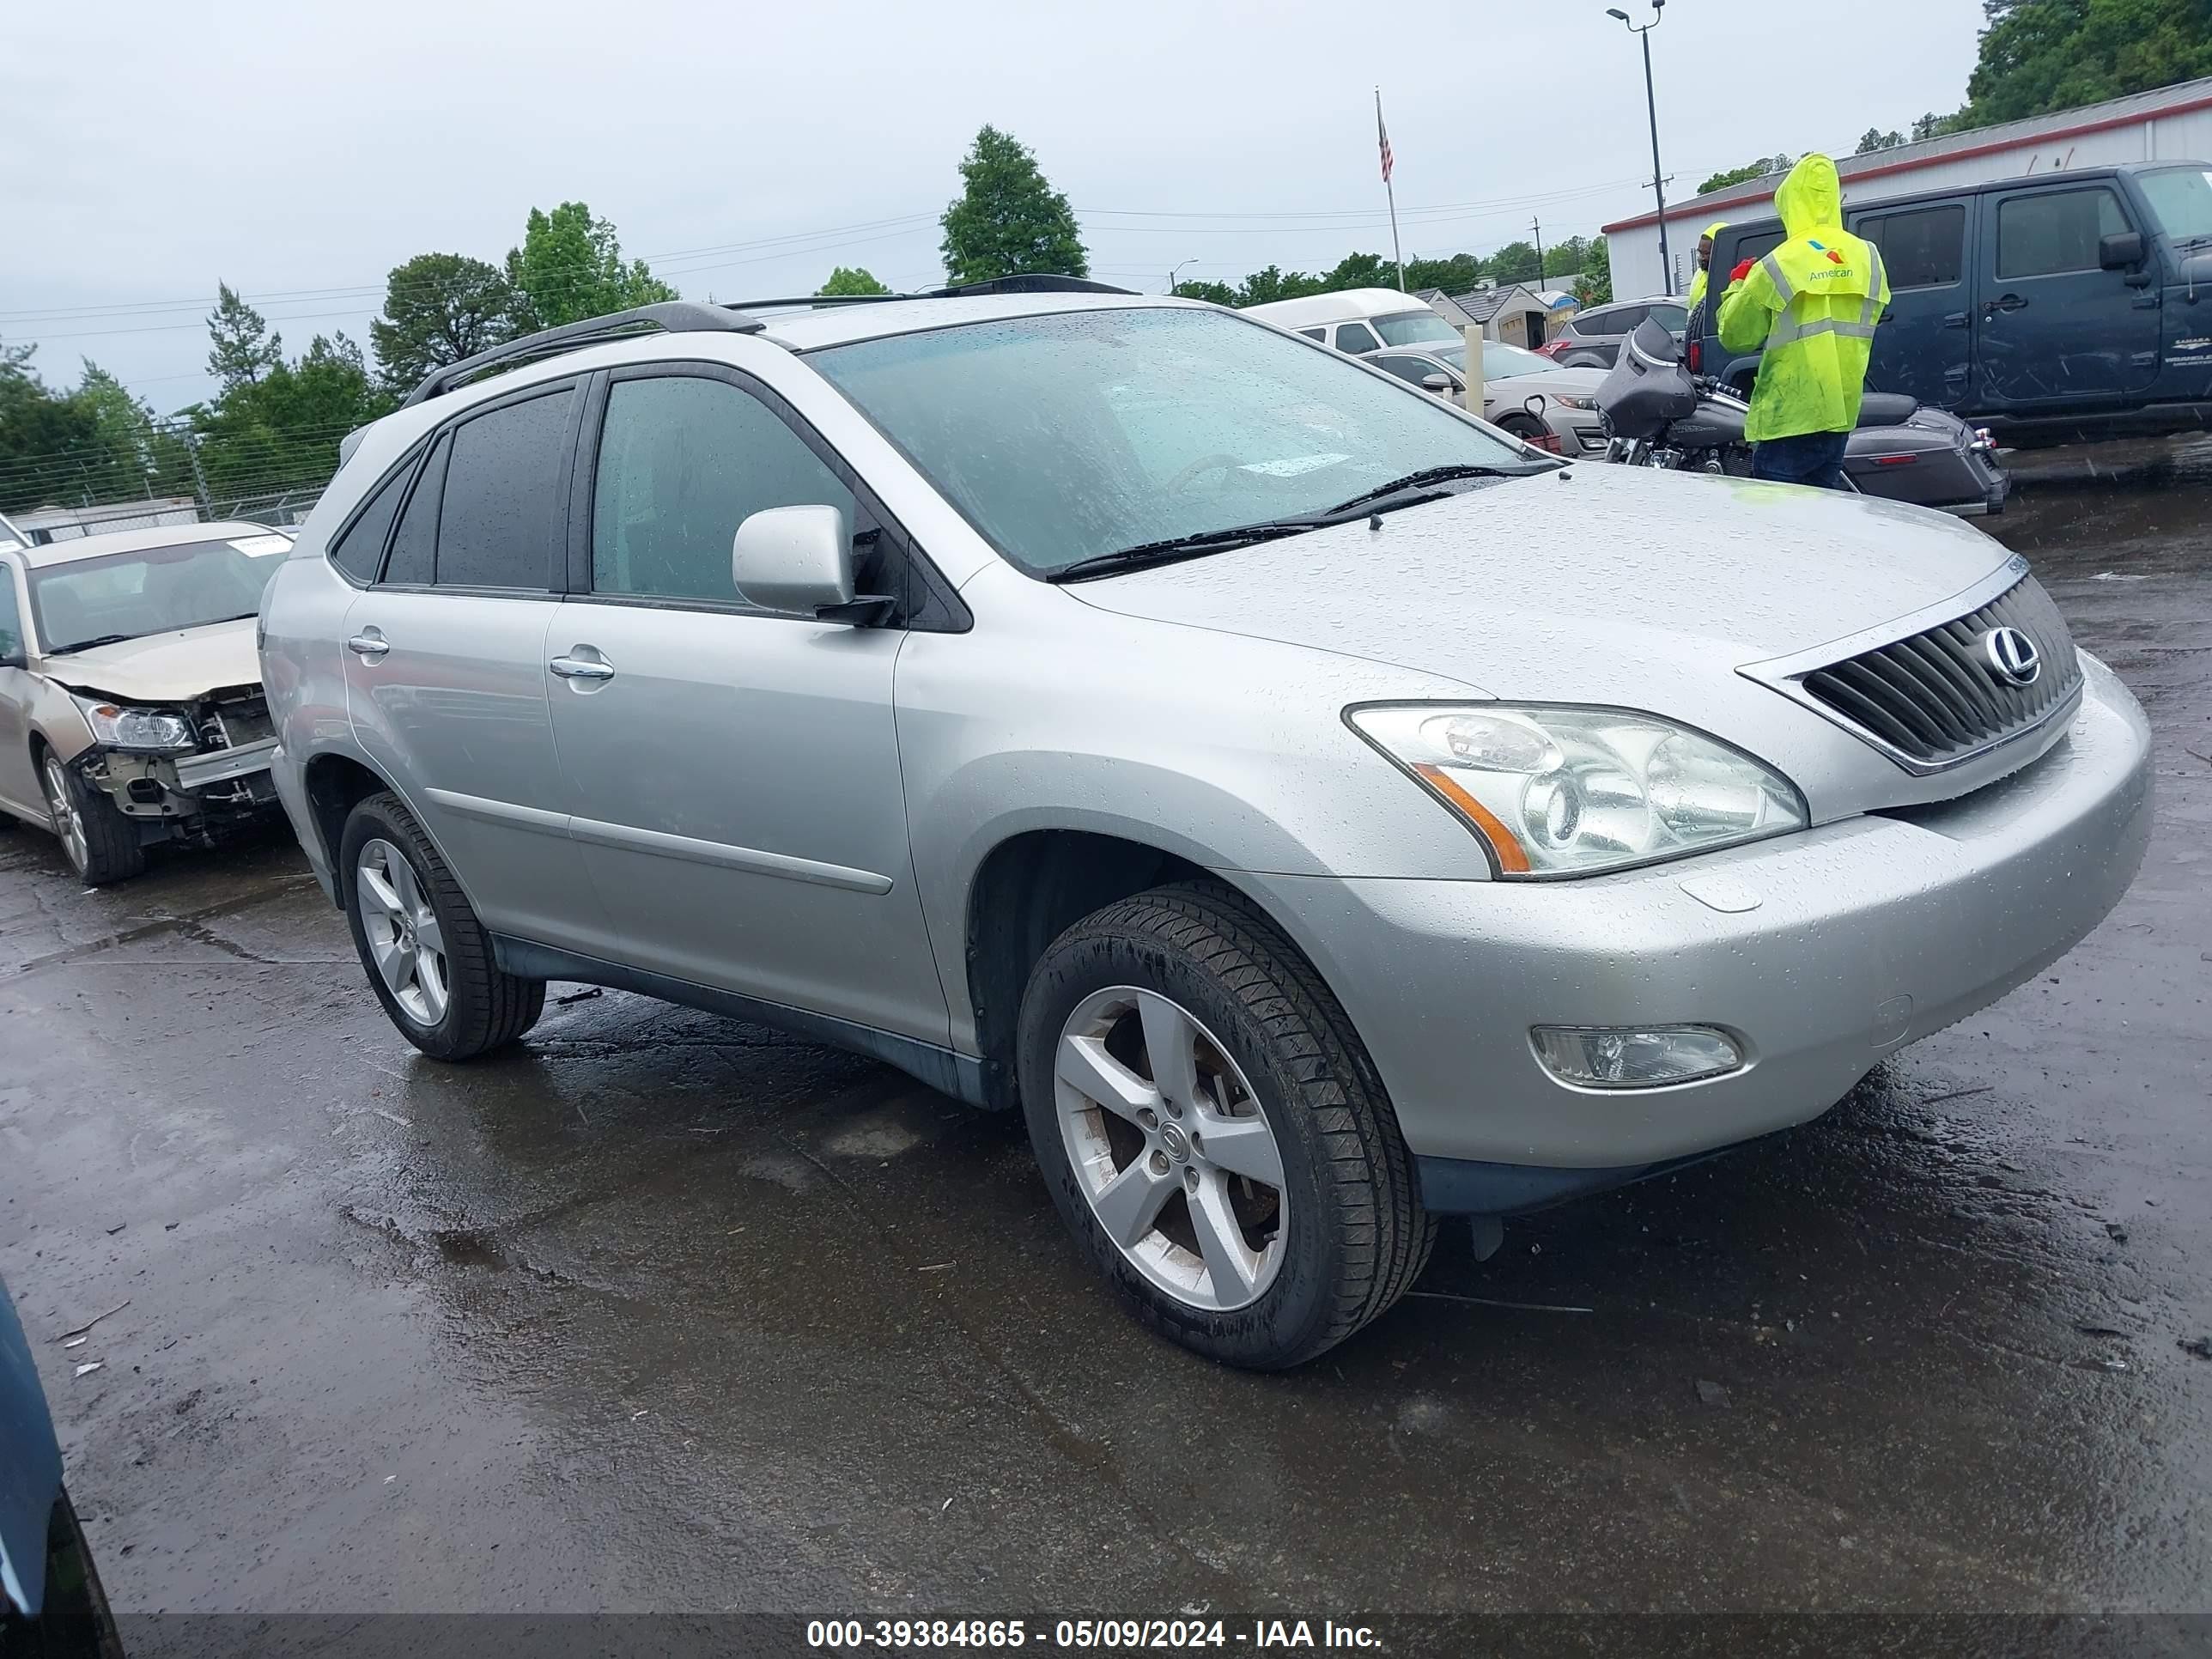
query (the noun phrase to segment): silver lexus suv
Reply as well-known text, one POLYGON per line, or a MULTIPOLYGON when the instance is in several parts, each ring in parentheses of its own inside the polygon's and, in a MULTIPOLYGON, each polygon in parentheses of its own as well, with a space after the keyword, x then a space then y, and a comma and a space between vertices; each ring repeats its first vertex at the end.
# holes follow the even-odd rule
POLYGON ((2084 652, 2021 559, 1942 514, 1790 487, 1556 462, 1372 368, 1233 312, 1030 277, 933 295, 773 312, 675 302, 533 337, 441 372, 359 440, 268 591, 261 645, 281 797, 392 1022, 427 1054, 461 1061, 514 1042, 538 1018, 548 980, 596 982, 764 1022, 878 1057, 975 1106, 1022 1109, 1050 1192, 1083 1252, 1162 1334, 1231 1364, 1279 1368, 1312 1358, 1390 1306, 1421 1270, 1440 1214, 1496 1218, 1618 1184, 1822 1113, 1880 1060, 2016 987, 2096 925, 2132 879, 2149 827, 2146 723, 2129 692, 2084 652))

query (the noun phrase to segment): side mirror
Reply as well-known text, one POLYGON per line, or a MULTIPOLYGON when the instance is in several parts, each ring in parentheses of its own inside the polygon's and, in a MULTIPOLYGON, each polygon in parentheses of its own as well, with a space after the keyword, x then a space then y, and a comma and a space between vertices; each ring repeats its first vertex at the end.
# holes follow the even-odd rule
POLYGON ((2142 263, 2144 256, 2143 237, 2140 232, 2130 231, 2104 235, 2100 241, 2100 265, 2105 270, 2118 270, 2130 269, 2142 263))
MULTIPOLYGON (((22 669, 27 667, 27 659, 23 641, 17 634, 0 629, 0 669, 22 669)), ((4 573, 0 573, 0 580, 5 580, 4 573)))
POLYGON ((1432 373, 1424 377, 1420 383, 1425 390, 1437 395, 1448 395, 1455 389, 1450 377, 1442 373, 1432 373))
POLYGON ((738 528, 732 541, 732 571, 735 588, 743 599, 764 610, 857 623, 872 620, 891 603, 889 599, 856 595, 851 533, 842 510, 828 505, 800 505, 761 510, 748 516, 738 528))

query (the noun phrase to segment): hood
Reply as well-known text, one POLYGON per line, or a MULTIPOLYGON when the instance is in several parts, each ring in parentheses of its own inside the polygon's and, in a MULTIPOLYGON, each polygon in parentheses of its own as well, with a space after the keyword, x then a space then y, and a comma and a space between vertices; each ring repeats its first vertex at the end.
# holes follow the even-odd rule
POLYGON ((256 620, 250 617, 140 638, 44 659, 40 668, 51 678, 79 690, 93 690, 133 702, 161 703, 190 702, 218 688, 260 684, 261 673, 255 639, 256 620))
POLYGON ((1947 599, 2008 562, 2009 552, 1984 534, 1948 516, 1869 498, 1701 475, 1588 465, 1480 487, 1447 501, 1356 523, 1066 588, 1086 603, 1126 615, 1292 643, 1443 676, 1500 699, 1619 704, 1696 720, 1745 691, 1771 696, 1735 673, 1737 667, 1835 641, 1947 599))
POLYGON ((1514 390, 1557 392, 1580 394, 1593 392, 1606 377, 1607 371, 1595 368, 1559 368, 1495 380, 1485 380, 1486 397, 1493 398, 1507 395, 1514 390))
POLYGON ((1840 182, 1833 161, 1818 152, 1807 155, 1796 164, 1775 193, 1776 206, 1788 235, 1793 241, 1816 235, 1822 231, 1840 231, 1844 222, 1840 182))

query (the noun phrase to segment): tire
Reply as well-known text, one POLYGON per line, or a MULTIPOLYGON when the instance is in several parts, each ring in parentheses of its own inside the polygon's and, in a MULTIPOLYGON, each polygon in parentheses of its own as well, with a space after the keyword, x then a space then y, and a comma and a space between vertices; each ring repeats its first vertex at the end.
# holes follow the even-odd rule
POLYGON ((51 750, 43 750, 39 757, 40 775, 52 822, 52 826, 74 872, 89 886, 104 886, 142 874, 147 862, 137 828, 107 796, 88 782, 76 768, 64 763, 51 750))
POLYGON ((491 942, 445 862, 399 797, 387 792, 365 798, 350 811, 342 833, 338 875, 349 927, 372 988, 400 1034, 426 1054, 450 1062, 473 1059, 512 1043, 533 1026, 543 1012, 546 982, 508 975, 497 968, 491 942))
POLYGON ((0 1654, 9 1659, 124 1659, 124 1652, 106 1598, 69 1496, 61 1493, 50 1514, 46 1541, 44 1603, 37 1620, 24 1620, 4 1597, 0 1597, 0 1654))
MULTIPOLYGON (((1316 972, 1264 915, 1239 895, 1209 883, 1158 888, 1107 907, 1072 927, 1047 948, 1025 988, 1017 1037, 1023 1105, 1033 1146, 1056 1206, 1084 1253, 1154 1332, 1224 1364, 1264 1370, 1297 1366, 1343 1340, 1397 1302, 1425 1264, 1436 1237, 1388 1095, 1347 1017, 1316 972), (1174 1030, 1174 1015, 1189 1020, 1196 1060, 1169 1089, 1154 1087, 1153 1036, 1174 1030), (1273 1152, 1277 1186, 1234 1172, 1273 1152), (1109 1233, 1094 1193, 1123 1221, 1128 1248, 1109 1233), (1202 1213, 1237 1227, 1237 1244, 1225 1248, 1222 1226, 1199 1227, 1202 1213), (1112 1110, 1095 1103, 1119 1088, 1127 1091, 1112 1110)), ((1179 1039, 1159 1052, 1192 1054, 1179 1039)))

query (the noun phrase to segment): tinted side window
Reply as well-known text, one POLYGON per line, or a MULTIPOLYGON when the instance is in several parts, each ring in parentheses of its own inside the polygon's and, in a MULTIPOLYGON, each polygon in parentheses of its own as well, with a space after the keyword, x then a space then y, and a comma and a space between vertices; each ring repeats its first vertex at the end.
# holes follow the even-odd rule
POLYGON ((415 468, 410 465, 402 466, 373 495, 368 503, 327 551, 331 562, 357 581, 366 584, 375 580, 388 536, 415 468))
POLYGON ((1310 328, 1297 331, 1301 334, 1310 339, 1325 343, 1327 339, 1327 331, 1323 328, 1310 328))
POLYGON ((1426 361, 1417 357, 1397 356, 1385 356, 1370 360, 1375 366, 1398 378, 1419 386, 1431 370, 1426 361))
POLYGON ((2101 237, 2129 229, 2113 191, 2101 186, 2006 198, 1999 204, 1996 273, 2000 280, 2100 269, 2099 241, 2101 237))
POLYGON ((1680 334, 1686 328, 1687 313, 1686 307, 1671 305, 1656 305, 1649 308, 1649 315, 1671 333, 1680 334))
POLYGON ((592 500, 592 585, 596 592, 740 603, 732 580, 732 538, 746 516, 769 507, 818 504, 837 506, 854 525, 857 507, 852 494, 775 413, 749 393, 720 380, 690 375, 619 380, 610 389, 592 500))
POLYGON ((1857 234, 1878 246, 1892 290, 1948 285, 1960 281, 1962 273, 1965 205, 1953 204, 1909 210, 1868 218, 1856 226, 1857 234))
POLYGON ((440 437, 401 514, 382 579, 387 584, 428 585, 432 580, 435 543, 443 482, 451 447, 451 434, 440 437))
POLYGON ((14 571, 8 564, 0 562, 0 656, 11 655, 22 652, 25 646, 21 623, 14 571))
POLYGON ((1370 329, 1362 324, 1354 323, 1340 325, 1337 330, 1336 344, 1339 350, 1355 355, 1377 349, 1381 343, 1370 329))
MULTIPOLYGON (((1747 259, 1757 260, 1780 246, 1785 239, 1785 232, 1778 228, 1746 235, 1737 244, 1735 259, 1728 268, 1732 270, 1734 264, 1747 259)), ((1717 269, 1719 262, 1717 258, 1715 264, 1717 269)))
POLYGON ((453 433, 439 521, 435 580, 440 584, 544 591, 566 522, 559 491, 574 392, 567 390, 492 410, 465 422, 453 433))
POLYGON ((1626 305, 1603 313, 1603 326, 1601 331, 1606 335, 1631 334, 1650 314, 1650 307, 1641 305, 1626 305))

